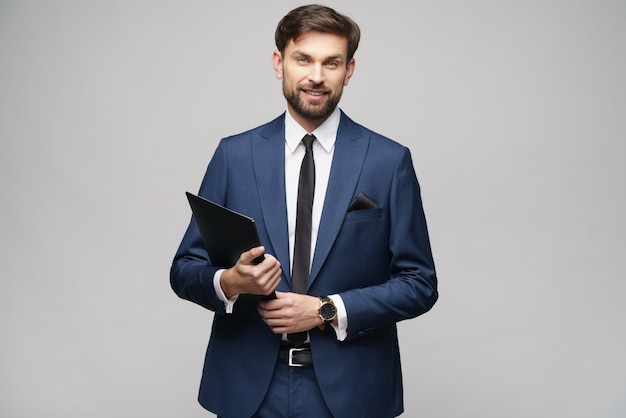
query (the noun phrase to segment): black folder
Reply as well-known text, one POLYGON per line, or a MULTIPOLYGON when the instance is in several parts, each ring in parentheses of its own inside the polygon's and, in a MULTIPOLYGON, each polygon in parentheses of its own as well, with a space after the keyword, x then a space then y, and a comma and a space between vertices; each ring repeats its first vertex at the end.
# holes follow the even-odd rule
MULTIPOLYGON (((259 239, 254 219, 239 213, 199 196, 186 192, 187 198, 191 207, 198 228, 211 262, 215 266, 227 268, 234 266, 242 253, 260 245, 259 239)), ((263 254, 253 261, 259 264, 264 258, 263 254)))

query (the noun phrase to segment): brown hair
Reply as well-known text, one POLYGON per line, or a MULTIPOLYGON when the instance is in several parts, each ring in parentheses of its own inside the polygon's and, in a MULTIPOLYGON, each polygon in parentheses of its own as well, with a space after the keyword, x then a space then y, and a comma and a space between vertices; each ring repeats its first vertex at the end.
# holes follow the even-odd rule
POLYGON ((277 27, 275 34, 276 47, 282 53, 290 40, 296 41, 302 34, 314 31, 335 34, 346 38, 348 43, 348 49, 347 62, 352 59, 358 47, 360 39, 360 31, 359 27, 353 20, 348 17, 338 13, 334 9, 321 5, 313 4, 299 7, 293 10, 283 17, 277 27))

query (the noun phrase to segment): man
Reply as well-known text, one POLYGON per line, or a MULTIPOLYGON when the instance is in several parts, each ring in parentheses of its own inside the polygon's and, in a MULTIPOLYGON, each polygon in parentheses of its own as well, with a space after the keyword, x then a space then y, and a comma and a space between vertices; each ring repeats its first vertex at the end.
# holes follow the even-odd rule
POLYGON ((254 218, 262 245, 242 254, 235 266, 213 266, 210 261, 193 220, 189 226, 171 268, 171 284, 176 294, 215 312, 198 401, 206 408, 224 417, 392 417, 403 413, 402 383, 396 322, 428 312, 437 299, 437 282, 418 185, 408 149, 353 122, 336 106, 355 69, 354 55, 360 39, 359 27, 352 20, 327 7, 312 5, 294 9, 281 20, 276 31, 276 47, 272 59, 276 77, 282 81, 288 111, 270 123, 221 141, 210 162, 199 193, 206 198, 254 218), (266 258, 258 265, 253 261, 264 252, 266 258), (276 299, 261 298, 275 291, 276 299))

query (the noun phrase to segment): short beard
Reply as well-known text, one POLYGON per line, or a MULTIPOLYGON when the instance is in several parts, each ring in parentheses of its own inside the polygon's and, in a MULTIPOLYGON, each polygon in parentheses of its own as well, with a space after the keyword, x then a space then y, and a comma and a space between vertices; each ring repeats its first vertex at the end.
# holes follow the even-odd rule
POLYGON ((288 103, 298 115, 308 120, 313 120, 317 121, 326 119, 334 112, 342 96, 342 91, 335 95, 330 94, 326 103, 322 106, 313 106, 306 103, 298 96, 299 89, 297 88, 291 91, 287 90, 283 81, 283 93, 288 103))

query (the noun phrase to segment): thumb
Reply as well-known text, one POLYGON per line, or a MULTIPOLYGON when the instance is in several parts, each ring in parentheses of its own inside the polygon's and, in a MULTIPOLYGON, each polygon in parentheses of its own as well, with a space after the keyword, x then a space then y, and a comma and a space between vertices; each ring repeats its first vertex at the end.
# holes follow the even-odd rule
POLYGON ((252 248, 248 251, 241 254, 241 261, 245 264, 253 264, 253 261, 258 257, 259 257, 264 254, 265 250, 264 246, 260 246, 252 248))

